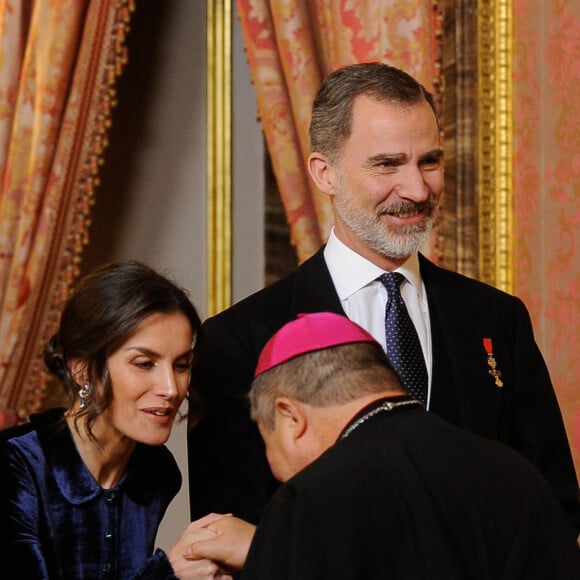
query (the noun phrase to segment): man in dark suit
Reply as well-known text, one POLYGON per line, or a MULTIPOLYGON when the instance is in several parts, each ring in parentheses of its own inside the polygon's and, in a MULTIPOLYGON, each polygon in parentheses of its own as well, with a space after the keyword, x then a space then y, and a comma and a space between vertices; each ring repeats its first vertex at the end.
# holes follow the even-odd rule
POLYGON ((563 422, 546 365, 535 342, 529 314, 521 300, 482 283, 438 267, 418 253, 430 234, 443 189, 443 160, 435 108, 431 95, 405 72, 385 64, 371 63, 343 67, 328 77, 315 99, 310 130, 311 152, 308 162, 309 173, 319 189, 330 198, 335 225, 325 246, 289 276, 243 300, 205 322, 209 340, 207 356, 195 370, 192 383, 204 402, 203 417, 188 435, 188 451, 191 515, 194 520, 210 511, 232 513, 255 524, 277 484, 266 462, 263 443, 249 415, 247 393, 261 348, 278 329, 302 312, 330 311, 346 315, 371 333, 386 348, 384 317, 387 291, 378 278, 386 272, 397 271, 405 277, 400 290, 418 335, 428 375, 426 403, 428 410, 467 430, 506 443, 526 456, 548 480, 573 526, 580 532, 578 484, 563 422))

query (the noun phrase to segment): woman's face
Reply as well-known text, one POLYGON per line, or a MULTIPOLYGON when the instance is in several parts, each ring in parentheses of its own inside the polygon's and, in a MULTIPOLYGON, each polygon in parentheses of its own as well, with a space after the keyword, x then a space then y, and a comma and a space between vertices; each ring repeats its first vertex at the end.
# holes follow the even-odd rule
POLYGON ((193 354, 193 332, 187 316, 180 312, 156 313, 146 318, 138 329, 108 360, 108 367, 112 389, 112 403, 101 417, 109 423, 108 427, 124 437, 150 445, 160 445, 168 441, 175 418, 188 390, 193 354))

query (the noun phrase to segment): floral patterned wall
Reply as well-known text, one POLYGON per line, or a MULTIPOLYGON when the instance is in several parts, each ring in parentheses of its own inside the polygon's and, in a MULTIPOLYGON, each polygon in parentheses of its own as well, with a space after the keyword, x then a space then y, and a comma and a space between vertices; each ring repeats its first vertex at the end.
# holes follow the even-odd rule
POLYGON ((514 292, 524 300, 531 312, 538 342, 548 364, 562 410, 575 461, 576 469, 580 475, 580 190, 580 107, 577 102, 580 88, 580 3, 576 0, 515 0, 514 5, 514 200, 515 235, 514 262, 515 269, 514 292))

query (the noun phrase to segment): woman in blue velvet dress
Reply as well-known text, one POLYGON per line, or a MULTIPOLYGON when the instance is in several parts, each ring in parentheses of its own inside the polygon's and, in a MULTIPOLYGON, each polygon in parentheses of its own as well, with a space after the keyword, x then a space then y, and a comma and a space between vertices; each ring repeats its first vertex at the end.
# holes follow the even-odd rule
POLYGON ((31 416, 29 423, 0 432, 0 557, 4 568, 14 570, 15 577, 28 579, 149 578, 228 578, 210 561, 184 559, 193 532, 208 521, 192 523, 169 552, 153 548, 158 527, 169 504, 181 487, 181 475, 175 460, 165 445, 189 386, 190 372, 201 342, 200 319, 185 291, 157 272, 135 261, 105 265, 83 279, 63 310, 60 327, 45 349, 45 363, 64 388, 68 405, 31 416))

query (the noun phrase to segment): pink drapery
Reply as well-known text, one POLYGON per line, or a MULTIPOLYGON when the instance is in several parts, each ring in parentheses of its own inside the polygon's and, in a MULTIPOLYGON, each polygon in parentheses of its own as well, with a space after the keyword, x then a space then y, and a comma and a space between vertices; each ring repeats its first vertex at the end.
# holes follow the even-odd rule
POLYGON ((82 247, 86 243, 91 204, 106 143, 111 110, 115 103, 114 84, 126 59, 124 44, 133 5, 132 0, 0 0, 0 388, 0 428, 14 420, 25 420, 43 401, 45 380, 41 357, 42 347, 54 330, 62 305, 77 274, 82 247))
POLYGON ((308 154, 308 128, 312 102, 322 80, 338 67, 358 62, 381 61, 403 68, 437 95, 439 90, 441 19, 437 2, 432 0, 416 0, 401 2, 394 0, 339 1, 335 0, 237 0, 238 13, 242 27, 248 61, 257 98, 258 112, 287 219, 299 262, 305 260, 319 248, 328 235, 331 225, 330 208, 324 195, 318 192, 308 177, 305 164, 308 154))
POLYGON ((514 4, 514 260, 517 266, 514 273, 515 291, 529 306, 538 341, 547 360, 564 418, 578 475, 580 473, 580 392, 578 388, 580 329, 580 114, 576 98, 580 90, 580 4, 571 0, 545 0, 535 3, 517 0, 514 4))

